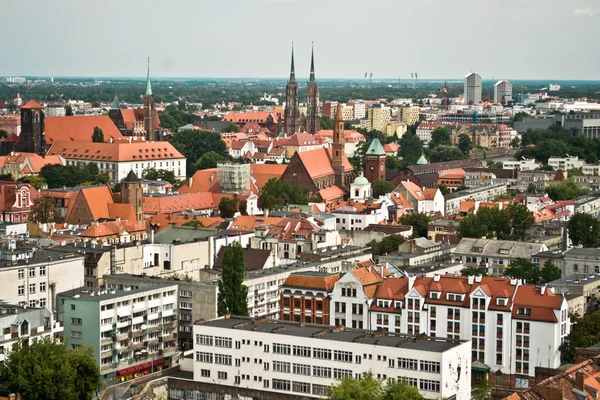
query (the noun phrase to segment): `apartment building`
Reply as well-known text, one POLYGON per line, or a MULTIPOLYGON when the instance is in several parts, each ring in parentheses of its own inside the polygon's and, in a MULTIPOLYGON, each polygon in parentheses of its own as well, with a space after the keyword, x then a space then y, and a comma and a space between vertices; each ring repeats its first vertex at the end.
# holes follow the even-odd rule
POLYGON ((582 278, 591 275, 600 274, 600 249, 594 248, 581 248, 575 247, 568 250, 563 253, 563 259, 562 270, 563 276, 577 275, 582 278))
POLYGON ((350 329, 282 321, 233 317, 198 323, 193 329, 196 337, 193 369, 194 381, 206 385, 216 385, 223 394, 233 393, 241 388, 293 398, 322 398, 334 382, 345 377, 360 378, 365 372, 371 372, 376 378, 388 381, 403 380, 416 387, 426 399, 453 398, 459 400, 470 400, 470 371, 469 342, 442 338, 417 337, 350 329))
MULTIPOLYGON (((330 212, 335 216, 337 231, 344 230, 362 230, 368 226, 373 224, 375 225, 387 220, 389 216, 388 210, 385 203, 361 202, 351 200, 332 204, 330 212)), ((355 181, 353 188, 360 186, 355 181)), ((370 192, 370 185, 367 191, 370 192)))
POLYGON ((403 106, 398 108, 398 112, 397 119, 402 121, 409 125, 415 125, 419 120, 419 114, 420 110, 418 106, 410 106, 406 105, 408 106, 403 106))
POLYGON ((562 295, 557 295, 550 288, 525 285, 514 279, 493 277, 436 275, 432 277, 419 277, 387 278, 381 285, 369 311, 372 329, 385 329, 392 333, 413 335, 424 334, 436 338, 440 337, 471 342, 471 361, 484 376, 488 375, 495 385, 526 388, 534 384, 535 366, 557 368, 560 364, 560 346, 570 331, 570 320, 568 316, 567 301, 562 295))
POLYGON ((513 87, 512 83, 507 80, 499 80, 494 86, 494 103, 498 104, 507 102, 512 101, 512 95, 513 87))
POLYGON ((204 318, 208 320, 217 318, 218 281, 196 281, 190 278, 186 279, 185 276, 173 278, 160 277, 144 275, 122 274, 111 274, 103 276, 105 285, 108 290, 123 290, 128 287, 135 289, 146 287, 169 285, 177 285, 178 289, 176 293, 176 303, 179 311, 178 316, 178 347, 184 350, 190 350, 193 346, 193 340, 192 327, 194 322, 204 318))
POLYGON ((384 104, 375 104, 370 108, 368 110, 368 123, 367 130, 369 131, 374 130, 383 131, 383 129, 389 122, 391 118, 391 108, 383 105, 384 104))
POLYGON ((57 308, 60 322, 64 325, 64 336, 71 347, 76 348, 83 345, 93 347, 93 354, 100 368, 100 373, 105 382, 124 381, 159 370, 172 364, 174 356, 178 355, 177 344, 177 285, 164 285, 134 289, 90 291, 81 288, 59 293, 57 297, 57 308))
POLYGON ((281 286, 280 307, 279 319, 283 321, 292 321, 309 323, 313 323, 321 325, 330 325, 330 304, 331 294, 334 288, 335 284, 341 277, 341 273, 331 273, 315 271, 292 273, 281 286))
POLYGON ((481 102, 482 96, 482 79, 481 75, 475 72, 472 72, 465 76, 464 81, 464 104, 472 104, 476 105, 481 102))
POLYGON ((548 165, 552 166, 554 170, 559 170, 567 171, 571 169, 581 169, 585 165, 585 161, 577 156, 572 157, 567 155, 566 157, 550 157, 548 160, 548 165))
POLYGON ((4 362, 5 356, 16 342, 31 344, 38 340, 48 337, 53 337, 57 336, 62 332, 62 328, 61 324, 55 321, 52 312, 45 307, 35 308, 7 303, 0 300, 0 365, 4 362))
POLYGON ((352 102, 348 102, 348 105, 352 107, 354 112, 353 120, 354 119, 363 119, 365 118, 367 114, 367 110, 366 105, 363 101, 350 101, 352 102))
POLYGON ((597 193, 592 193, 572 199, 575 205, 575 213, 583 213, 590 214, 596 216, 600 211, 600 193, 596 192, 597 193))
POLYGON ((538 168, 540 164, 535 161, 537 160, 533 159, 522 158, 521 160, 507 160, 503 162, 503 169, 517 169, 521 171, 527 171, 534 170, 538 168))
POLYGON ((492 185, 479 187, 475 187, 449 194, 445 198, 445 215, 448 216, 454 215, 458 213, 461 203, 466 200, 484 202, 492 201, 496 196, 506 194, 507 192, 507 186, 504 184, 492 185))

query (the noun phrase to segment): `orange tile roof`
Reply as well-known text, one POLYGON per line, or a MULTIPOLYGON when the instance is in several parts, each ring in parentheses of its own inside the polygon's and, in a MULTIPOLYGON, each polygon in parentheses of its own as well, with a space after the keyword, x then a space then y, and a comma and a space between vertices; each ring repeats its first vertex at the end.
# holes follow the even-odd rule
POLYGON ((108 205, 113 203, 112 194, 109 185, 105 186, 102 186, 90 188, 82 188, 79 192, 78 197, 81 196, 85 199, 91 213, 94 221, 98 221, 100 219, 108 219, 110 216, 108 205))
POLYGON ((263 123, 267 123, 269 117, 272 117, 274 123, 278 123, 278 115, 274 113, 266 111, 236 112, 231 111, 223 116, 222 121, 225 121, 233 123, 246 123, 250 122, 263 123))
MULTIPOLYGON (((361 141, 365 141, 365 136, 360 133, 354 130, 344 130, 344 138, 345 142, 350 143, 356 143, 361 141)), ((333 139, 333 130, 320 130, 314 135, 322 138, 326 138, 333 139)))
POLYGON ((323 148, 297 153, 300 159, 307 170, 312 179, 335 174, 331 164, 331 161, 325 149, 323 148))
POLYGON ((456 169, 446 170, 438 172, 439 178, 446 179, 464 179, 465 175, 465 173, 464 169, 458 168, 456 169))
POLYGON ((95 126, 99 127, 103 132, 105 142, 109 142, 111 138, 114 140, 121 139, 122 135, 108 115, 101 116, 75 116, 53 117, 47 117, 44 119, 45 123, 45 140, 48 145, 58 141, 73 141, 92 142, 92 135, 95 126))
POLYGON ((384 277, 390 275, 389 271, 383 266, 375 266, 369 267, 366 266, 353 269, 351 272, 356 278, 359 282, 366 286, 382 282, 384 277), (378 268, 382 268, 383 277, 378 273, 378 268))
MULTIPOLYGON (((352 165, 347 157, 345 153, 341 156, 343 156, 343 159, 344 171, 347 172, 353 171, 354 169, 352 165)), ((332 158, 332 153, 333 149, 330 147, 326 149, 330 159, 332 158)))
POLYGON ((398 206, 400 206, 406 209, 410 209, 413 208, 412 206, 408 201, 402 194, 398 193, 392 193, 390 197, 393 202, 398 206))
POLYGON ((332 291, 334 287, 336 282, 341 278, 341 274, 335 274, 327 276, 311 276, 303 274, 291 274, 284 282, 282 286, 290 288, 299 288, 319 290, 330 292, 332 291))
POLYGON ((398 143, 392 142, 393 143, 384 144, 383 148, 386 153, 393 152, 395 153, 396 152, 399 150, 400 146, 398 143))
POLYGON ((311 134, 304 132, 298 132, 289 137, 287 144, 287 146, 309 146, 320 145, 322 142, 321 138, 311 134))
POLYGON ((564 299, 561 295, 556 295, 551 291, 546 289, 542 295, 542 288, 533 286, 520 286, 514 299, 515 306, 512 311, 513 318, 518 319, 536 320, 540 321, 553 322, 557 321, 554 310, 561 308, 561 305, 564 299), (531 315, 518 315, 518 307, 531 308, 531 315))
MULTIPOLYGON (((120 109, 121 114, 127 130, 133 130, 136 122, 144 122, 144 108, 136 108, 134 109, 120 109)), ((155 108, 154 113, 154 127, 160 127, 160 120, 158 114, 158 112, 155 108)))
POLYGON ((43 109, 43 106, 42 106, 34 100, 32 100, 34 99, 30 100, 20 107, 20 108, 25 109, 43 109))
POLYGON ((144 213, 151 215, 165 213, 176 213, 185 211, 200 210, 210 210, 215 209, 216 205, 214 200, 213 193, 207 192, 201 192, 199 193, 192 193, 154 197, 144 197, 143 205, 144 213))
POLYGON ((255 230, 253 229, 260 226, 271 225, 275 225, 282 221, 284 218, 276 217, 252 216, 249 215, 245 216, 241 215, 231 222, 228 228, 230 230, 236 230, 249 232, 255 230))
POLYGON ((285 218, 268 229, 266 236, 275 237, 283 241, 295 241, 298 235, 304 236, 305 240, 311 240, 314 233, 321 231, 321 228, 317 225, 303 218, 292 217, 294 218, 285 218))
POLYGON ((110 219, 116 219, 118 218, 123 219, 136 220, 135 212, 133 206, 130 204, 112 203, 108 203, 108 214, 110 219))
POLYGON ((105 161, 109 162, 140 161, 157 161, 178 159, 182 159, 185 157, 168 142, 140 141, 135 140, 130 143, 127 141, 119 141, 112 143, 100 143, 77 141, 57 141, 49 148, 48 155, 60 155, 67 159, 73 159, 87 161, 105 161))
POLYGON ((225 220, 218 217, 203 217, 195 216, 191 217, 186 215, 163 213, 152 216, 147 220, 148 224, 156 228, 157 233, 173 224, 180 226, 185 224, 185 223, 196 220, 201 222, 204 227, 211 228, 217 227, 225 220))
POLYGON ((134 220, 121 220, 119 221, 113 221, 94 224, 80 235, 81 237, 88 238, 101 238, 116 237, 124 232, 131 234, 136 234, 145 232, 145 228, 136 221, 134 220))
POLYGON ((217 185, 217 168, 213 168, 209 169, 201 170, 196 171, 193 175, 178 191, 181 194, 203 192, 207 192, 212 190, 213 186, 217 185), (189 182, 191 181, 191 187, 189 182))
POLYGON ((329 202, 334 200, 343 198, 344 196, 344 191, 337 186, 335 185, 322 189, 319 192, 320 197, 322 198, 324 202, 329 202))
POLYGON ((424 200, 424 198, 423 189, 414 183, 410 181, 403 181, 402 184, 412 196, 414 198, 418 200, 424 200))
POLYGON ((427 200, 434 200, 435 196, 437 193, 438 189, 436 188, 426 188, 423 193, 424 193, 424 199, 427 200))

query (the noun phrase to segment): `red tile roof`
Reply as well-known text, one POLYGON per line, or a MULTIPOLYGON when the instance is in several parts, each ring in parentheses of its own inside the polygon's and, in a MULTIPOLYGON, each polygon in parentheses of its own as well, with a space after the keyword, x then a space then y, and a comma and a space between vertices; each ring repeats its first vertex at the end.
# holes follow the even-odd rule
POLYGON ((311 240, 314 233, 318 232, 322 229, 317 225, 303 218, 293 217, 295 218, 285 218, 276 224, 271 226, 267 231, 266 236, 275 237, 283 241, 295 241, 296 236, 303 235, 305 240, 311 240))
POLYGON ((282 286, 288 288, 298 288, 320 290, 331 292, 334 287, 336 282, 341 278, 341 274, 335 274, 327 276, 312 276, 304 274, 291 274, 284 282, 282 286))
POLYGON ((45 123, 45 140, 47 144, 51 144, 57 141, 73 141, 92 142, 92 135, 95 127, 99 127, 103 132, 105 142, 109 142, 111 138, 114 140, 121 139, 122 135, 108 115, 101 116, 75 116, 53 117, 47 117, 44 119, 45 123))
MULTIPOLYGON (((345 142, 350 143, 357 143, 361 141, 366 141, 365 136, 360 133, 354 130, 344 130, 344 138, 345 142)), ((316 133, 315 137, 316 136, 320 136, 318 137, 324 138, 333 139, 333 130, 321 130, 316 133)))
POLYGON ((113 221, 94 224, 80 235, 81 237, 88 238, 103 238, 116 237, 125 232, 132 234, 137 234, 145 232, 145 228, 135 220, 122 220, 118 221, 113 221))
POLYGON ((246 123, 250 122, 263 123, 267 123, 269 118, 272 117, 274 123, 278 123, 278 115, 274 113, 265 111, 265 112, 258 111, 244 112, 235 112, 231 111, 233 112, 229 112, 223 116, 222 121, 225 121, 233 123, 246 123))
POLYGON ((196 171, 193 175, 178 191, 181 194, 191 193, 206 192, 212 191, 218 187, 217 178, 217 168, 213 168, 209 169, 201 170, 196 171))
POLYGON ((43 106, 42 106, 34 100, 30 100, 20 107, 23 109, 43 109, 43 106))
POLYGON ((254 228, 261 226, 270 225, 275 225, 282 221, 284 218, 276 217, 252 216, 249 215, 245 216, 241 215, 231 222, 228 228, 230 230, 236 230, 250 232, 254 231, 254 228))
MULTIPOLYGON (((133 130, 136 122, 144 122, 144 108, 137 108, 135 109, 120 109, 122 117, 125 124, 127 130, 133 130)), ((154 113, 154 127, 156 128, 161 126, 160 121, 157 110, 155 108, 154 113)))
POLYGON ((127 141, 119 141, 112 143, 99 143, 79 141, 58 141, 53 144, 47 153, 50 155, 55 155, 59 154, 67 159, 73 159, 87 161, 106 161, 113 162, 136 161, 157 161, 178 159, 182 159, 185 157, 168 142, 140 141, 137 140, 130 143, 127 141))
POLYGON ((343 198, 344 194, 344 191, 334 184, 333 186, 326 188, 320 190, 319 193, 324 202, 329 202, 334 200, 343 198))
POLYGON ((287 146, 311 146, 320 145, 322 142, 321 138, 314 135, 309 134, 305 132, 299 132, 294 134, 289 138, 287 142, 287 146))
POLYGON ((200 210, 214 210, 218 203, 215 204, 215 200, 212 193, 208 192, 202 192, 200 193, 192 193, 153 197, 144 197, 143 205, 144 213, 152 215, 166 213, 176 213, 185 211, 200 210))
POLYGON ((204 227, 213 228, 218 226, 225 220, 218 217, 202 217, 196 216, 192 217, 185 215, 164 213, 162 214, 158 214, 153 216, 147 220, 149 225, 155 228, 157 232, 158 232, 174 224, 178 226, 184 225, 186 223, 195 220, 201 222, 204 227))

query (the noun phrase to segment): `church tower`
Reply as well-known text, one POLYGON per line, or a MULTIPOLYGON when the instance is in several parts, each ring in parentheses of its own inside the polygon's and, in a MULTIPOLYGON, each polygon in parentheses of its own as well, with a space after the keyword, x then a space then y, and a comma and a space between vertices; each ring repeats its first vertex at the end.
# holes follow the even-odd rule
POLYGON ((298 106, 298 84, 295 77, 294 58, 293 46, 292 44, 291 66, 290 77, 286 89, 286 105, 284 117, 285 121, 285 131, 288 136, 296 133, 298 126, 299 111, 298 106))
POLYGON ((150 77, 150 70, 149 57, 148 60, 147 77, 146 88, 146 92, 143 98, 144 104, 144 127, 146 135, 146 140, 153 141, 158 139, 155 136, 155 128, 154 123, 155 111, 155 107, 154 96, 152 92, 150 77))
POLYGON ((125 179, 121 183, 121 202, 124 204, 130 204, 132 205, 138 222, 143 221, 143 195, 142 180, 131 170, 125 179))
POLYGON ((307 88, 307 112, 306 131, 310 134, 316 134, 320 129, 320 119, 319 96, 319 91, 317 82, 315 78, 314 61, 314 49, 311 49, 311 59, 310 76, 307 88))
POLYGON ((386 180, 386 154, 381 143, 376 136, 371 143, 365 154, 365 167, 367 180, 372 184, 377 180, 386 180))
POLYGON ((45 143, 44 136, 45 128, 43 107, 34 100, 30 100, 20 108, 21 116, 21 129, 19 151, 26 152, 36 153, 43 156, 45 155, 45 143))
POLYGON ((341 189, 346 190, 344 159, 345 150, 344 123, 342 117, 342 107, 341 103, 338 103, 336 117, 335 116, 332 149, 332 165, 335 175, 335 185, 341 189))

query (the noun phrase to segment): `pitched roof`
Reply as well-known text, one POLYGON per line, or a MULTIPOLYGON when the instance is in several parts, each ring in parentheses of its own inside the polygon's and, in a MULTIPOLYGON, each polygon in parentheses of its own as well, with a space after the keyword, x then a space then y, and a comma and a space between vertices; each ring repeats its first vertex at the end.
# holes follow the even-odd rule
POLYGON ((369 147, 365 153, 365 156, 372 155, 383 156, 385 155, 385 151, 378 138, 374 138, 371 142, 370 146, 369 147))
POLYGON ((117 236, 125 232, 132 234, 145 232, 145 228, 135 220, 121 220, 119 221, 114 221, 98 223, 93 225, 82 233, 80 235, 81 237, 94 238, 104 238, 117 236))
POLYGON ((143 202, 143 209, 145 214, 175 213, 179 212, 195 210, 210 210, 215 209, 216 205, 214 200, 213 193, 207 192, 200 192, 198 193, 190 193, 174 195, 151 197, 144 197, 143 202))
POLYGON ((254 228, 261 226, 268 225, 274 225, 282 221, 284 219, 279 217, 275 217, 253 216, 249 215, 245 216, 241 215, 232 220, 228 228, 230 230, 236 230, 250 232, 254 231, 254 228))
POLYGON ((320 148, 318 149, 297 153, 296 153, 302 162, 312 179, 335 174, 332 167, 331 160, 324 148, 320 148))
POLYGON ((264 187, 268 180, 273 178, 278 180, 282 176, 286 169, 287 165, 281 164, 251 164, 251 174, 256 181, 256 185, 260 191, 264 187))
POLYGON ((288 218, 285 218, 276 224, 270 227, 266 233, 266 236, 275 237, 283 241, 295 241, 296 236, 301 235, 307 240, 311 240, 314 234, 322 229, 319 226, 303 218, 295 217, 288 218))
MULTIPOLYGON (((267 263, 272 254, 272 250, 268 250, 248 248, 244 248, 244 263, 245 271, 254 271, 263 269, 267 263)), ((214 264, 214 269, 220 270, 222 267, 222 263, 225 251, 228 246, 221 246, 214 264)))
POLYGON ((321 138, 311 134, 304 132, 298 132, 289 137, 286 146, 307 146, 318 145, 322 143, 321 138))
POLYGON ((267 123, 268 119, 272 118, 274 123, 278 123, 278 115, 272 112, 264 111, 239 112, 235 112, 231 111, 223 116, 222 121, 234 123, 246 123, 250 122, 263 123, 267 123))
POLYGON ((147 220, 149 225, 156 229, 157 233, 174 224, 177 226, 181 226, 191 221, 197 221, 201 222, 203 227, 210 228, 218 228, 225 220, 219 217, 203 217, 195 216, 191 217, 187 215, 163 213, 152 216, 152 217, 147 220))
POLYGON ((109 161, 114 162, 137 161, 159 161, 185 158, 171 143, 163 141, 159 142, 149 141, 141 141, 137 140, 130 143, 126 140, 110 143, 100 143, 80 141, 61 141, 54 142, 47 154, 54 155, 59 154, 67 159, 73 159, 87 161, 109 161))
MULTIPOLYGON (((344 130, 344 141, 347 143, 356 143, 361 141, 365 141, 365 136, 360 133, 354 130, 344 130)), ((333 139, 333 130, 320 130, 314 135, 322 138, 333 139)))
POLYGON ((334 184, 333 186, 328 187, 320 190, 319 193, 320 197, 322 198, 324 202, 329 202, 338 199, 343 198, 344 194, 344 191, 334 184))
MULTIPOLYGON (((144 121, 144 108, 126 109, 120 109, 121 114, 127 130, 133 130, 136 122, 140 123, 144 121)), ((157 110, 155 108, 154 113, 154 127, 160 127, 160 121, 157 110)))
POLYGON ((110 217, 108 205, 113 203, 112 194, 109 185, 104 186, 87 188, 82 188, 79 192, 77 197, 82 197, 88 205, 91 214, 94 221, 97 221, 101 219, 109 219, 110 217))
POLYGON ((334 288, 335 284, 342 276, 338 273, 329 274, 308 272, 291 273, 283 283, 282 288, 295 288, 321 290, 331 292, 334 288))
POLYGON ((212 169, 197 170, 193 175, 178 191, 181 194, 203 192, 208 192, 212 190, 214 186, 218 185, 217 182, 217 168, 210 168, 212 169))
POLYGON ((108 115, 101 116, 75 116, 53 117, 47 117, 44 119, 45 125, 45 140, 48 145, 58 141, 73 141, 92 142, 92 135, 95 127, 99 127, 103 132, 105 142, 109 142, 111 138, 114 140, 121 139, 122 135, 108 115))
POLYGON ((30 100, 20 107, 20 108, 25 109, 43 109, 43 106, 42 106, 34 100, 32 100, 34 99, 30 100))

